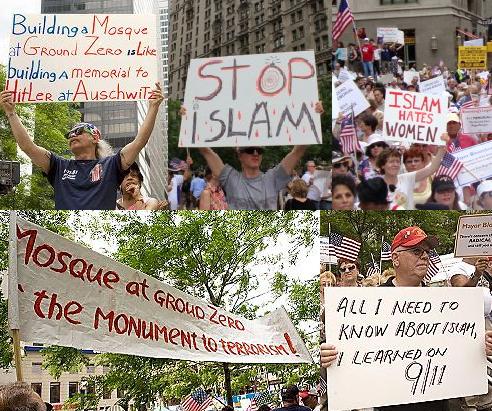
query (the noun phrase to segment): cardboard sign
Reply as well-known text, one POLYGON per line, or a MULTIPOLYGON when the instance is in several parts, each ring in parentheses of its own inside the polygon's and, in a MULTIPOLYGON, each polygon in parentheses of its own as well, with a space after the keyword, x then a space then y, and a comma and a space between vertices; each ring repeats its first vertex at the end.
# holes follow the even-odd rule
POLYGON ((459 186, 467 186, 475 182, 487 179, 492 176, 492 168, 490 165, 490 161, 492 157, 492 141, 488 141, 471 147, 453 152, 453 156, 463 163, 464 167, 461 170, 456 179, 459 186))
POLYGON ((463 45, 466 47, 471 46, 483 46, 483 39, 481 38, 477 39, 476 39, 464 41, 463 45))
POLYGON ((278 309, 262 318, 251 320, 235 315, 193 296, 187 294, 156 279, 26 221, 18 218, 16 238, 11 239, 11 243, 17 244, 17 284, 9 284, 9 292, 18 296, 18 309, 21 340, 68 346, 106 352, 129 354, 159 358, 169 358, 198 361, 215 361, 239 363, 311 363, 310 355, 283 308, 278 309))
POLYGON ((455 249, 454 253, 455 257, 488 256, 492 256, 492 214, 481 214, 477 215, 463 215, 459 218, 455 243, 455 249))
POLYGON ((460 46, 458 56, 458 68, 463 69, 478 69, 487 70, 487 46, 460 46))
POLYGON ((336 347, 338 354, 336 362, 327 368, 328 410, 346 410, 412 403, 487 393, 487 363, 484 350, 485 334, 483 294, 479 288, 403 287, 329 287, 324 290, 325 304, 326 341, 336 347), (384 376, 384 389, 381 389, 381 377, 384 376))
POLYGON ((383 136, 386 140, 405 142, 409 144, 415 143, 437 145, 446 145, 441 139, 441 135, 446 131, 446 117, 448 104, 445 96, 440 96, 399 90, 387 89, 386 93, 383 130, 383 136))
POLYGON ((353 76, 351 74, 347 69, 343 68, 339 70, 338 80, 342 83, 346 81, 354 79, 353 78, 353 76))
POLYGON ((403 81, 409 85, 411 84, 415 77, 418 79, 417 84, 421 83, 420 82, 420 73, 416 71, 410 70, 406 70, 408 71, 404 71, 403 76, 403 81))
POLYGON ((467 134, 482 133, 492 133, 492 105, 487 107, 482 107, 466 108, 462 110, 461 114, 461 118, 462 122, 463 132, 467 134))
POLYGON ((404 32, 400 30, 397 28, 386 28, 378 27, 377 30, 377 38, 381 38, 383 43, 391 43, 404 44, 404 32))
POLYGON ((179 147, 258 146, 322 144, 320 116, 315 110, 315 104, 319 99, 316 74, 316 65, 313 51, 278 53, 192 59, 188 70, 184 104, 188 113, 182 118, 179 142, 179 147))
POLYGON ((446 88, 443 76, 439 76, 425 81, 420 82, 419 87, 419 92, 426 94, 438 95, 442 95, 446 92, 446 88))
POLYGON ((353 111, 355 116, 366 110, 370 105, 363 94, 354 81, 347 81, 335 88, 335 93, 338 103, 338 109, 346 115, 351 113, 353 109, 353 111))
POLYGON ((6 80, 6 89, 14 92, 14 101, 27 103, 48 102, 125 101, 148 100, 158 78, 158 61, 156 23, 156 15, 140 15, 90 14, 30 15, 14 14, 10 36, 10 46, 6 80))

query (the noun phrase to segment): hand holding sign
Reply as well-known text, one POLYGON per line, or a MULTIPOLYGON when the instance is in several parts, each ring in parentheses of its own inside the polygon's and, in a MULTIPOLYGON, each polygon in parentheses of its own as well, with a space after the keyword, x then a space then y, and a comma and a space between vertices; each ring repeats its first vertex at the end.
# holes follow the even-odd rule
POLYGON ((161 86, 159 82, 155 83, 155 89, 153 89, 151 94, 149 98, 149 108, 158 109, 160 105, 164 99, 161 86))
POLYGON ((338 353, 335 346, 327 343, 322 343, 320 349, 321 365, 326 368, 332 365, 336 359, 338 354, 338 353))

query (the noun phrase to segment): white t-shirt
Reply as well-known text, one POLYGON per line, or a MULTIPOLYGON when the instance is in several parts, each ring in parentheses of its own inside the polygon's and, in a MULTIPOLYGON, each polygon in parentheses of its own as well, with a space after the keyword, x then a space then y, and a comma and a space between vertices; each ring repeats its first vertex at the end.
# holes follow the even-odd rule
POLYGON ((184 181, 184 179, 183 175, 177 174, 175 175, 174 175, 171 181, 172 186, 171 190, 168 194, 168 198, 170 205, 171 210, 177 210, 179 206, 179 199, 178 201, 179 196, 178 195, 184 181))
POLYGON ((310 184, 311 179, 314 179, 314 175, 309 173, 310 172, 306 172, 302 177, 303 181, 308 185, 309 189, 308 188, 307 198, 317 202, 321 200, 321 195, 320 191, 317 186, 313 185, 315 184, 310 184))
POLYGON ((394 192, 389 192, 389 198, 391 202, 391 207, 399 206, 406 210, 411 210, 415 209, 413 194, 413 190, 415 185, 415 181, 416 171, 410 172, 397 175, 398 181, 396 188, 394 192))

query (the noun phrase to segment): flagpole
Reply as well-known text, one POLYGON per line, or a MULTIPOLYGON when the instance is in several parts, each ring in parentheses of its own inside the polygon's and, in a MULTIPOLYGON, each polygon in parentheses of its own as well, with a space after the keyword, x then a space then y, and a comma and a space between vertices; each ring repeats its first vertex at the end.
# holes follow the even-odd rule
POLYGON ((349 1, 350 0, 347 0, 347 5, 352 15, 352 22, 354 33, 355 36, 358 44, 360 55, 361 53, 361 61, 362 59, 362 54, 360 40, 357 34, 357 29, 355 23, 355 17, 350 8, 349 1))
POLYGON ((329 270, 331 273, 331 258, 330 254, 331 238, 331 223, 329 223, 328 226, 329 231, 328 234, 329 241, 328 252, 328 262, 329 270))
POLYGON ((381 253, 384 240, 384 236, 383 235, 381 241, 380 258, 379 270, 380 272, 379 281, 379 285, 381 284, 382 268, 382 258, 381 253))
POLYGON ((9 260, 8 283, 8 313, 9 325, 12 333, 14 354, 14 360, 16 372, 16 377, 18 382, 23 382, 23 376, 21 360, 21 351, 19 330, 20 328, 19 312, 18 297, 18 283, 17 260, 17 220, 16 211, 12 210, 10 211, 9 232, 9 260))
POLYGON ((376 268, 376 265, 374 259, 373 253, 371 251, 371 258, 373 266, 373 268, 376 268))

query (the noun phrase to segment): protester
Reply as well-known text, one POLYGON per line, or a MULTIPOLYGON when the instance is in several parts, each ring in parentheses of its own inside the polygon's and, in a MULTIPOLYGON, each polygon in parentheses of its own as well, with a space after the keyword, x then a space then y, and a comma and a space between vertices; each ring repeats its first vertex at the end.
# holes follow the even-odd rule
POLYGON ((220 185, 216 176, 214 176, 210 168, 207 166, 205 173, 205 179, 207 183, 200 197, 199 202, 199 210, 227 210, 228 206, 225 197, 225 195, 220 185))
POLYGON ((332 180, 332 206, 333 210, 353 210, 356 196, 356 185, 354 180, 351 176, 345 175, 335 175, 332 180))
POLYGON ((191 180, 190 189, 192 204, 191 203, 191 208, 197 208, 199 201, 201 195, 207 184, 202 173, 196 173, 191 180))
POLYGON ((318 404, 318 393, 316 389, 312 388, 308 390, 300 391, 299 395, 302 400, 303 405, 313 410, 314 410, 318 404))
POLYGON ((290 385, 281 389, 282 406, 274 409, 274 411, 311 411, 311 409, 307 407, 299 405, 299 400, 300 400, 298 387, 294 385, 290 385))
POLYGON ((306 171, 303 175, 302 178, 308 186, 309 189, 307 194, 307 198, 312 201, 317 209, 319 209, 319 205, 321 198, 321 193, 318 187, 314 183, 314 178, 316 170, 316 163, 311 160, 306 163, 306 171))
POLYGON ((102 139, 102 135, 95 125, 88 123, 78 123, 67 133, 68 145, 74 157, 70 159, 63 158, 35 144, 29 136, 28 132, 17 115, 12 97, 13 93, 5 90, 0 93, 0 103, 7 116, 15 139, 21 150, 30 158, 34 165, 38 166, 47 177, 55 192, 55 209, 101 209, 110 210, 115 208, 117 192, 123 178, 123 172, 133 164, 141 150, 146 146, 154 127, 160 105, 164 99, 160 84, 156 82, 156 86, 149 99, 149 108, 145 119, 134 140, 113 155, 110 145, 102 139))
POLYGON ((315 202, 308 198, 307 199, 308 190, 308 186, 304 180, 299 179, 292 181, 290 192, 292 198, 286 201, 285 210, 310 210, 314 211, 318 209, 315 202))
POLYGON ((485 180, 479 184, 476 191, 477 193, 477 205, 483 210, 492 210, 492 180, 485 180))
MULTIPOLYGON (((403 162, 407 172, 412 172, 417 171, 423 169, 426 165, 426 158, 423 150, 419 148, 413 145, 403 153, 403 162)), ((431 188, 432 180, 431 176, 428 177, 417 182, 415 184, 413 192, 414 204, 424 204, 427 200, 431 194, 432 190, 431 188)))
POLYGON ((389 209, 390 203, 388 199, 388 186, 382 178, 378 177, 368 180, 363 180, 357 187, 357 194, 359 201, 359 208, 366 211, 371 210, 383 211, 389 209))
MULTIPOLYGON (((381 153, 384 149, 388 148, 388 144, 384 140, 380 134, 372 134, 368 139, 366 149, 365 151, 366 157, 363 161, 360 162, 358 169, 358 175, 360 180, 366 180, 377 176, 378 174, 376 163, 376 159, 381 153)), ((375 131, 375 127, 373 131, 375 131)))
POLYGON ((46 406, 38 394, 34 392, 28 384, 23 382, 17 382, 4 385, 0 385, 0 410, 5 411, 46 411, 46 406))
POLYGON ((338 286, 349 287, 355 287, 359 286, 358 280, 360 274, 359 269, 360 266, 358 261, 351 261, 343 260, 339 261, 340 279, 338 286))
POLYGON ((466 204, 460 201, 457 194, 453 180, 450 177, 442 175, 443 176, 436 176, 432 182, 432 188, 431 195, 427 201, 427 203, 433 203, 442 205, 446 207, 450 210, 466 210, 467 208, 466 204))

